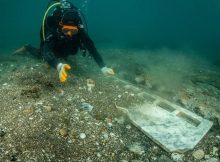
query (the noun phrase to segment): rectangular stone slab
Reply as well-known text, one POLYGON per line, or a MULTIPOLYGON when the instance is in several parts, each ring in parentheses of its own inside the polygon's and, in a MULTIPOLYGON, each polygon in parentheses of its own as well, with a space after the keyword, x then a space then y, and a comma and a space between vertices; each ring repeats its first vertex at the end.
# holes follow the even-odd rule
MULTIPOLYGON (((123 109, 124 112, 126 112, 132 123, 137 127, 145 134, 167 151, 172 152, 176 152, 183 153, 194 148, 198 142, 202 139, 212 126, 213 123, 197 115, 192 112, 170 102, 158 96, 152 95, 134 86, 127 83, 125 86, 127 86, 126 88, 132 89, 139 93, 139 96, 146 98, 146 103, 137 107, 126 109, 121 107, 115 106, 118 108, 123 109)), ((117 80, 124 83, 127 82, 117 80)))

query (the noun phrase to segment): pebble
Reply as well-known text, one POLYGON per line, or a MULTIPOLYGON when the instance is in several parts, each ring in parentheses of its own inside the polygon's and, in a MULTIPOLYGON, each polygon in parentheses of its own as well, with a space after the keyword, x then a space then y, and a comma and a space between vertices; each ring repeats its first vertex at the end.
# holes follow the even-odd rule
POLYGON ((213 152, 212 153, 213 155, 217 155, 218 153, 218 148, 217 147, 213 147, 213 152))
POLYGON ((106 141, 108 139, 108 135, 105 131, 103 134, 103 137, 106 141))
POLYGON ((101 154, 99 153, 97 153, 97 157, 101 157, 101 154))
POLYGON ((126 119, 122 116, 118 118, 115 118, 115 121, 119 124, 124 124, 125 120, 126 119))
POLYGON ((139 143, 134 143, 130 145, 128 145, 128 149, 132 152, 140 155, 144 153, 144 147, 139 143))
POLYGON ((50 106, 44 106, 44 107, 47 112, 51 112, 52 111, 52 107, 50 106))
POLYGON ((131 125, 126 125, 126 129, 131 129, 131 125))
POLYGON ((204 158, 205 154, 203 150, 199 149, 200 150, 195 150, 197 151, 193 152, 193 156, 195 159, 202 160, 200 159, 204 158))
POLYGON ((80 133, 80 137, 81 139, 85 139, 86 138, 86 134, 84 133, 80 133))
POLYGON ((4 129, 0 128, 0 137, 3 137, 6 133, 6 131, 4 129))
POLYGON ((177 153, 172 153, 171 157, 173 161, 178 162, 182 162, 183 160, 183 156, 185 155, 177 153))
POLYGON ((93 107, 93 106, 88 103, 85 103, 85 102, 81 104, 81 109, 88 112, 92 111, 93 107))
POLYGON ((61 128, 59 131, 59 132, 62 137, 66 137, 68 134, 66 129, 65 128, 61 128))
POLYGON ((32 114, 34 111, 33 107, 29 107, 24 110, 22 111, 26 114, 32 114))

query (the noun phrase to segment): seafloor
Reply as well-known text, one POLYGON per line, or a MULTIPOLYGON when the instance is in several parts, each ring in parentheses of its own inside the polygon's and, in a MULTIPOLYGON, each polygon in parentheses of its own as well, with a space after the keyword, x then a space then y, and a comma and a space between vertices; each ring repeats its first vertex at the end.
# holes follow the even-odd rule
POLYGON ((77 64, 74 65, 69 76, 67 83, 63 84, 59 83, 56 70, 49 67, 43 60, 34 58, 27 53, 22 53, 18 55, 12 55, 2 54, 0 60, 0 161, 43 162, 70 162, 77 161, 88 162, 92 161, 96 162, 101 161, 105 162, 109 161, 120 162, 153 162, 188 161, 219 162, 220 156, 220 62, 210 61, 206 58, 192 53, 187 53, 165 49, 151 51, 132 49, 122 49, 102 48, 100 51, 106 63, 115 70, 116 76, 144 89, 150 93, 160 96, 193 112, 205 118, 214 122, 213 127, 194 149, 184 154, 172 153, 168 153, 152 141, 134 126, 127 119, 115 106, 116 104, 126 108, 135 105, 143 103, 143 99, 134 92, 114 82, 114 77, 105 77, 101 74, 100 70, 91 58, 79 56, 71 59, 76 59, 77 64))

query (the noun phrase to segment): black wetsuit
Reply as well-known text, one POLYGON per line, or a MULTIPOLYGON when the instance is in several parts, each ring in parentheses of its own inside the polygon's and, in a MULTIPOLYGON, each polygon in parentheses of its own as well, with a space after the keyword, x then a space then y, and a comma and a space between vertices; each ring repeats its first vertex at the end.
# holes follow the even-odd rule
POLYGON ((86 48, 99 66, 101 68, 105 66, 105 65, 93 42, 86 32, 85 32, 83 27, 79 29, 78 33, 70 38, 68 38, 63 34, 61 30, 61 26, 59 25, 60 19, 58 16, 48 16, 46 20, 47 24, 46 26, 45 24, 45 41, 43 40, 42 33, 42 29, 41 32, 41 46, 40 50, 43 57, 52 67, 56 68, 56 67, 59 62, 58 63, 58 58, 65 58, 69 55, 75 55, 78 51, 82 45, 86 48))

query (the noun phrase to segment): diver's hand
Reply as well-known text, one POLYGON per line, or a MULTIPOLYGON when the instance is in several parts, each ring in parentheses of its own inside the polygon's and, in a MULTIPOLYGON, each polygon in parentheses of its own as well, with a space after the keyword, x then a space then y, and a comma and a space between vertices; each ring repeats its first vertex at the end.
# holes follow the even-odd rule
POLYGON ((115 74, 113 70, 113 69, 105 67, 104 66, 101 70, 103 74, 108 76, 113 75, 115 74))
POLYGON ((57 70, 59 74, 60 83, 61 82, 65 82, 66 80, 68 75, 67 74, 66 70, 70 70, 71 68, 71 66, 67 64, 59 63, 57 66, 57 70))

